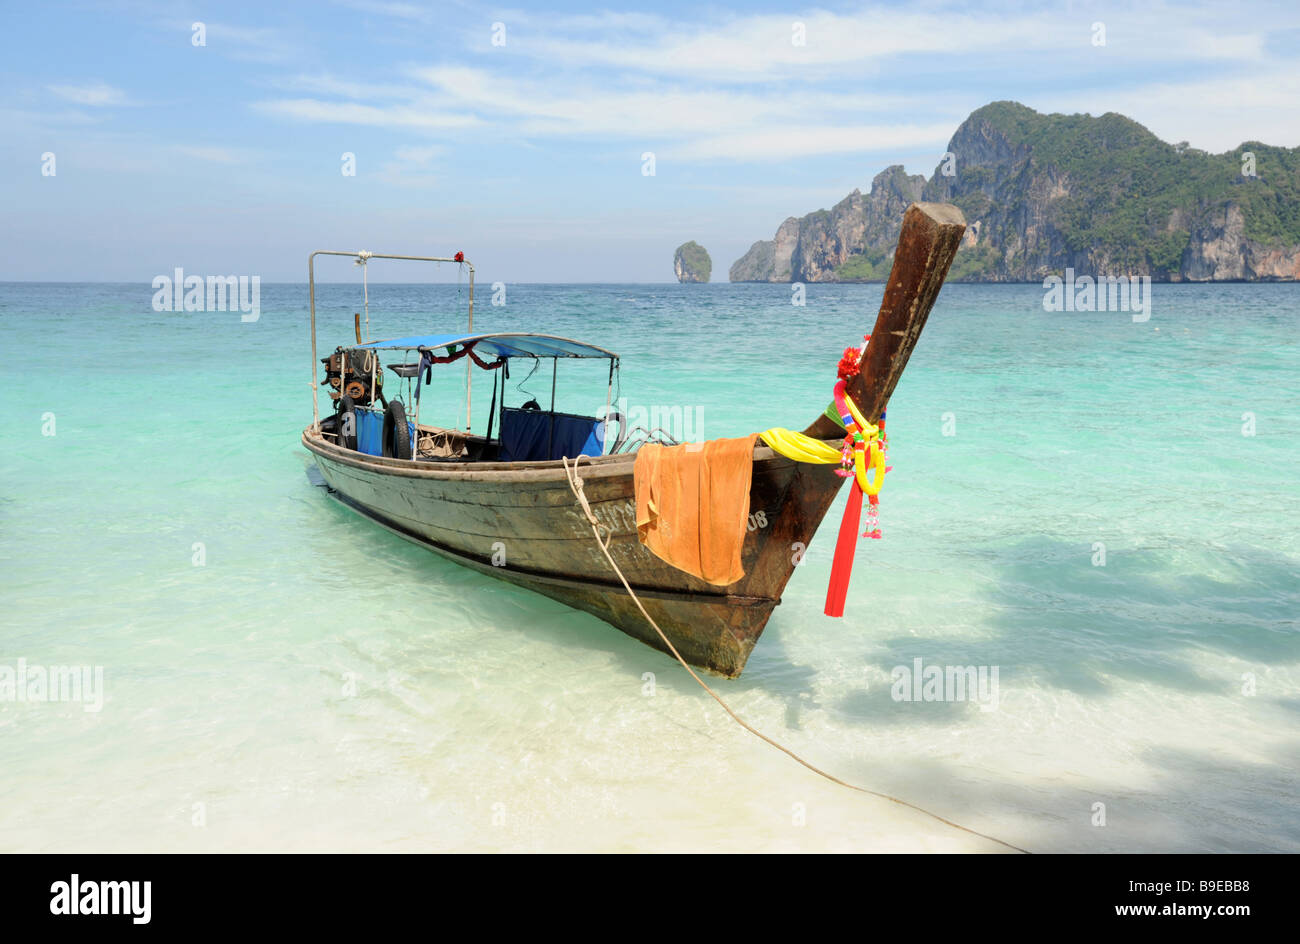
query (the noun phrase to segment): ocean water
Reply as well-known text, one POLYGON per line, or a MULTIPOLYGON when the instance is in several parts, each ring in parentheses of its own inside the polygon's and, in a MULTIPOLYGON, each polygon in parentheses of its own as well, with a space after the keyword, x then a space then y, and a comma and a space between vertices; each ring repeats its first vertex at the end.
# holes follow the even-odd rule
MULTIPOLYGON (((0 420, 0 665, 102 667, 102 704, 0 700, 0 849, 9 850, 998 850, 997 846, 912 811, 822 781, 736 727, 675 663, 589 616, 444 561, 343 510, 310 482, 299 434, 311 418, 305 285, 263 285, 260 315, 154 312, 149 285, 0 284, 0 338, 12 391, 0 420)), ((1300 285, 1155 286, 1150 321, 1135 324, 1126 313, 1045 313, 1040 286, 946 286, 888 412, 893 470, 882 493, 883 540, 862 542, 844 619, 820 613, 842 497, 806 554, 742 679, 715 685, 747 720, 831 772, 1034 851, 1300 851, 1300 285), (997 671, 996 700, 897 700, 895 670, 914 662, 997 671)), ((788 285, 510 285, 503 307, 481 292, 476 328, 552 331, 618 350, 626 405, 681 411, 703 438, 804 424, 826 405, 838 355, 872 326, 881 286, 809 286, 806 307, 792 307, 788 285)), ((372 286, 371 320, 376 337, 462 328, 463 293, 447 284, 372 286)), ((358 285, 320 289, 321 354, 349 338, 358 285)), ((560 408, 593 411, 606 400, 604 371, 566 367, 558 379, 560 408)), ((425 404, 451 421, 462 408, 459 366, 425 404)), ((550 377, 515 373, 516 384, 547 402, 550 377)), ((492 388, 480 379, 473 396, 480 429, 492 388)))

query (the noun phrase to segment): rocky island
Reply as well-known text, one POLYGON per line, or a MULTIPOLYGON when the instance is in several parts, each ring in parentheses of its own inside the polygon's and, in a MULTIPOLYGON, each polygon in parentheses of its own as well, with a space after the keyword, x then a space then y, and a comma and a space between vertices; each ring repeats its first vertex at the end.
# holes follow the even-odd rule
POLYGON ((679 283, 706 283, 710 281, 712 263, 708 252, 695 241, 690 241, 678 247, 674 254, 674 271, 679 283))
POLYGON ((1300 280, 1300 150, 1249 142, 1217 156, 1186 145, 1165 143, 1141 125, 1121 115, 1045 115, 1014 102, 995 102, 972 113, 955 131, 944 157, 929 180, 893 165, 876 176, 867 195, 855 190, 832 208, 784 220, 772 240, 758 241, 729 270, 730 281, 791 282, 882 281, 887 278, 904 208, 915 200, 953 203, 962 209, 970 225, 948 281, 1036 282, 1069 268, 1095 274, 1148 276, 1157 281, 1300 280))

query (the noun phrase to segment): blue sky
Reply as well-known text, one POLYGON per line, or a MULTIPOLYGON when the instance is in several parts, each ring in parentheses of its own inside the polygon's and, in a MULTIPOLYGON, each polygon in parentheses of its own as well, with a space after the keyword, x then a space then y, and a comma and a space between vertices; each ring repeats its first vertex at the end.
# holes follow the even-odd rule
POLYGON ((301 281, 312 248, 421 253, 467 252, 485 281, 672 281, 671 251, 690 238, 710 249, 717 279, 754 240, 770 238, 781 219, 831 205, 893 162, 930 176, 959 121, 981 104, 1009 97, 1043 111, 1126 113, 1165 138, 1218 152, 1250 139, 1300 146, 1300 7, 1293 3, 1046 3, 754 4, 738 7, 693 4, 496 6, 478 4, 321 0, 313 3, 2 3, 0 122, 0 279, 148 281, 179 266, 194 274, 259 274, 264 281, 301 281), (344 152, 355 154, 356 176, 342 174, 344 152), (55 176, 41 175, 45 153, 55 154, 55 176), (655 153, 655 176, 642 174, 645 152, 655 153), (194 23, 203 23, 206 45, 194 46, 194 23), (1096 23, 1104 24, 1105 46, 1095 45, 1096 23))

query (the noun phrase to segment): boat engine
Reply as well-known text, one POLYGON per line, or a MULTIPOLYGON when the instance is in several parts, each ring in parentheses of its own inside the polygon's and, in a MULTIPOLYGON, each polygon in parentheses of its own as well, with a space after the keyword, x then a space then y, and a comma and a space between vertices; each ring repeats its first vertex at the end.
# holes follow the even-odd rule
POLYGON ((376 353, 372 351, 344 350, 341 346, 333 354, 321 359, 326 368, 325 383, 330 390, 330 397, 336 401, 347 395, 356 405, 371 406, 376 400, 386 403, 382 390, 383 374, 378 368, 376 353))

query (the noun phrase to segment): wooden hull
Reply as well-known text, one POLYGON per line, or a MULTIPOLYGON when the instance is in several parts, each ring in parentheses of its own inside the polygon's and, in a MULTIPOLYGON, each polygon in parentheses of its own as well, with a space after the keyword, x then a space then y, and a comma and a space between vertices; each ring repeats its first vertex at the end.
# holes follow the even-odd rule
MULTIPOLYGON (((339 500, 399 534, 459 562, 593 614, 631 636, 661 650, 666 648, 609 566, 572 491, 561 462, 421 462, 368 456, 336 445, 315 424, 303 432, 302 443, 313 454, 327 485, 339 500)), ((750 499, 751 525, 741 552, 746 576, 728 587, 718 588, 668 565, 640 544, 635 526, 634 455, 602 456, 582 464, 585 493, 596 516, 612 533, 610 552, 646 609, 688 663, 731 677, 740 675, 788 581, 843 482, 832 466, 794 463, 762 445, 755 449, 750 499)), ((877 422, 919 337, 966 228, 961 212, 953 206, 921 203, 907 209, 870 344, 847 388, 869 422, 877 422)), ((831 419, 820 415, 806 430, 808 436, 839 444, 845 431, 831 419)), ((313 378, 316 364, 314 294, 312 305, 313 378)))
MULTIPOLYGON (((600 551, 559 462, 421 463, 368 456, 339 447, 309 427, 302 435, 303 445, 312 453, 329 488, 344 503, 400 535, 467 566, 527 588, 594 615, 636 639, 663 651, 666 646, 633 602, 600 551)), ((581 473, 593 512, 614 534, 609 550, 645 607, 688 663, 728 677, 739 676, 799 560, 843 482, 830 466, 798 464, 760 445, 755 451, 751 495, 751 526, 741 553, 746 576, 728 587, 716 587, 672 567, 647 550, 636 537, 633 473, 634 456, 606 456, 583 462, 581 473)))

